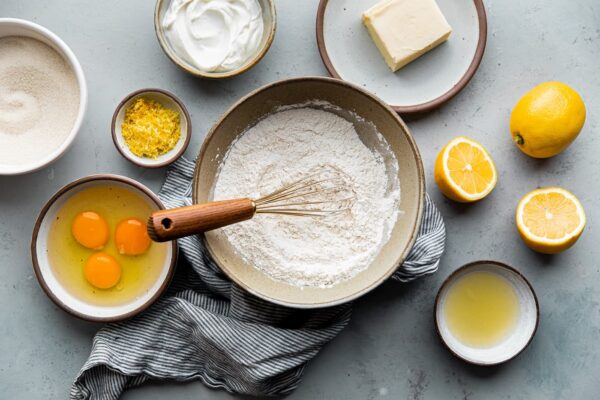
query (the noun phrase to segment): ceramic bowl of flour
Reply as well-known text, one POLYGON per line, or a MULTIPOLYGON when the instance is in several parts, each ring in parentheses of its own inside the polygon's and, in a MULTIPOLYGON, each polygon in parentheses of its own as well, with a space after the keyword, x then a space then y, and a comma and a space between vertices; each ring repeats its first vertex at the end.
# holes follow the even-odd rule
POLYGON ((375 288, 389 277, 405 259, 415 240, 421 219, 425 192, 422 161, 416 145, 406 125, 390 107, 371 94, 354 85, 330 78, 309 77, 279 81, 256 90, 237 102, 217 122, 207 136, 198 156, 193 184, 193 201, 199 203, 240 195, 255 196, 303 173, 303 165, 310 173, 311 163, 319 154, 326 162, 348 174, 354 190, 371 202, 386 215, 381 216, 366 207, 352 210, 353 217, 338 216, 327 225, 323 220, 293 220, 285 218, 304 218, 256 215, 253 219, 234 226, 207 232, 201 236, 209 253, 221 269, 235 282, 257 296, 274 303, 297 308, 315 308, 336 305, 355 299, 375 288), (313 274, 322 264, 337 269, 336 259, 348 262, 361 257, 361 233, 380 236, 381 242, 362 268, 341 272, 339 279, 322 280, 327 271, 313 274), (302 258, 308 255, 316 262, 292 270, 291 266, 295 258, 302 258), (384 176, 373 173, 371 169, 382 169, 384 176), (277 260, 286 260, 289 264, 273 265, 277 260), (326 135, 328 140, 320 142, 319 135, 326 135), (261 257, 270 260, 271 264, 263 263, 261 257), (378 199, 390 196, 390 202, 378 199), (371 191, 378 195, 368 198, 371 191), (358 229, 352 223, 361 224, 358 229))
POLYGON ((42 26, 25 20, 9 18, 0 18, 0 53, 5 56, 0 61, 0 141, 3 145, 0 149, 0 175, 13 175, 26 173, 43 168, 63 155, 71 145, 80 129, 86 111, 87 97, 87 87, 83 71, 79 62, 69 47, 56 35, 42 26))

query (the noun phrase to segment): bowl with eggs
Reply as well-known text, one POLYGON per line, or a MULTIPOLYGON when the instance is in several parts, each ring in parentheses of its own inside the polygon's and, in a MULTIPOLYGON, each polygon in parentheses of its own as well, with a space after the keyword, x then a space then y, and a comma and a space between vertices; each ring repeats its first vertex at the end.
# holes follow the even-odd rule
POLYGON ((34 226, 31 247, 34 272, 43 290, 62 309, 75 316, 86 320, 106 322, 126 319, 143 311, 159 298, 166 289, 175 270, 177 250, 176 242, 164 243, 153 243, 146 232, 146 218, 151 212, 165 208, 158 197, 146 187, 132 179, 116 175, 105 174, 83 177, 63 187, 44 206, 34 226))

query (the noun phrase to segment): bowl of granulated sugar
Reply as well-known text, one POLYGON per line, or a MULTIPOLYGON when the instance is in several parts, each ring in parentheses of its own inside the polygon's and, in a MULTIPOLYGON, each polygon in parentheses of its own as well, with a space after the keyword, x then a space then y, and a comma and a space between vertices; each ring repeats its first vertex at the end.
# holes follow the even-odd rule
POLYGON ((26 173, 43 168, 63 155, 72 143, 80 128, 85 113, 87 100, 87 88, 83 71, 80 64, 71 50, 58 36, 42 26, 25 20, 9 18, 0 18, 0 175, 13 175, 26 173))

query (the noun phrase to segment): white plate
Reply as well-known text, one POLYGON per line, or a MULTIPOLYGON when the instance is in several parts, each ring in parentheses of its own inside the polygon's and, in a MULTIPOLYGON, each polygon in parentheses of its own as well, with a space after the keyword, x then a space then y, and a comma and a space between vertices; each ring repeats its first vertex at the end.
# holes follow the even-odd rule
POLYGON ((372 92, 388 103, 400 114, 419 113, 432 110, 454 97, 470 80, 478 68, 485 48, 487 32, 486 16, 482 0, 436 0, 439 6, 453 30, 449 40, 394 73, 389 68, 373 42, 361 20, 362 13, 381 0, 321 0, 317 16, 317 37, 320 54, 327 69, 333 77, 340 78, 361 86, 372 92))

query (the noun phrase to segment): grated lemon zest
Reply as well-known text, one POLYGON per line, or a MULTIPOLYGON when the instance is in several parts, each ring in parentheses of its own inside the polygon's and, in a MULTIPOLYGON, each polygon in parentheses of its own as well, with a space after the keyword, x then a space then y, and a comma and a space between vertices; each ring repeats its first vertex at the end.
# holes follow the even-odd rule
POLYGON ((166 108, 156 101, 141 97, 137 99, 127 108, 121 128, 123 138, 130 151, 137 156, 142 157, 155 159, 173 149, 180 139, 180 116, 178 112, 174 110, 166 108))

